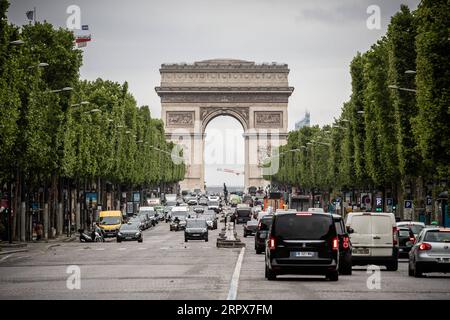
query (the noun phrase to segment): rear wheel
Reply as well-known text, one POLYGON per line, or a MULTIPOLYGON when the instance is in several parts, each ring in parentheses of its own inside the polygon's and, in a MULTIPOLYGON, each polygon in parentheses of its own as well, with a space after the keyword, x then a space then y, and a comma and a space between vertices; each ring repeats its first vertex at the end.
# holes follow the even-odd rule
POLYGON ((205 238, 205 242, 208 242, 208 238, 205 238))
POLYGON ((338 271, 331 271, 333 272, 329 272, 326 276, 326 278, 330 280, 331 281, 338 281, 339 279, 339 275, 338 271))
POLYGON ((266 279, 271 280, 276 280, 276 274, 271 270, 267 267, 267 264, 265 267, 265 275, 266 279))
POLYGON ((185 242, 188 242, 188 240, 189 239, 185 238, 185 242))
POLYGON ((414 271, 411 266, 411 262, 409 262, 408 265, 408 276, 412 276, 410 277, 414 276, 414 271))
POLYGON ((139 239, 138 242, 141 243, 143 242, 143 239, 139 239))
POLYGON ((340 268, 339 274, 340 273, 342 275, 352 275, 352 266, 350 262, 350 264, 346 263, 340 268))
POLYGON ((387 264, 386 263, 386 267, 388 271, 397 271, 398 269, 398 260, 396 260, 391 262, 387 264))
POLYGON ((121 240, 119 239, 117 239, 117 243, 121 243, 121 240))
POLYGON ((414 277, 419 278, 423 277, 423 272, 420 266, 416 263, 415 262, 414 271, 414 277))

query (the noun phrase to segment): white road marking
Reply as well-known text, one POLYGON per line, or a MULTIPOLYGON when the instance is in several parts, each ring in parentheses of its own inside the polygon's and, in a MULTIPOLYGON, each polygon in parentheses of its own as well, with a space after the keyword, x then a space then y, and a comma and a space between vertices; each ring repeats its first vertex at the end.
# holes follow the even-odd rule
POLYGON ((127 249, 128 248, 120 247, 122 248, 118 248, 118 251, 123 251, 127 249))
POLYGON ((147 250, 147 248, 139 247, 138 250, 147 250))
POLYGON ((97 248, 94 250, 99 251, 103 251, 106 249, 104 248, 97 248))
POLYGON ((8 255, 0 259, 0 262, 2 262, 9 258, 11 255, 8 255))
POLYGON ((234 272, 232 278, 228 295, 227 300, 236 300, 237 292, 238 290, 239 278, 242 264, 245 251, 245 247, 243 247, 238 257, 234 272))

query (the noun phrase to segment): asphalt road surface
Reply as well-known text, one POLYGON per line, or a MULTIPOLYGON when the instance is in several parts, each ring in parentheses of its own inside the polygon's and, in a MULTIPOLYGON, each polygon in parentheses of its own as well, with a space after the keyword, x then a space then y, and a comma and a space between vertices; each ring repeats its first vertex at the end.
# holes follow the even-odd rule
POLYGON ((253 237, 242 238, 242 225, 237 226, 238 234, 246 244, 245 250, 216 248, 216 239, 220 230, 210 231, 209 242, 199 241, 184 242, 183 232, 169 232, 169 224, 160 222, 157 226, 144 232, 144 243, 128 242, 117 243, 112 239, 105 243, 82 243, 76 242, 62 243, 52 247, 45 243, 28 245, 29 251, 0 256, 0 299, 184 299, 188 300, 207 299, 225 299, 229 298, 258 300, 319 299, 450 299, 450 274, 432 274, 420 279, 408 277, 406 259, 399 264, 399 270, 395 272, 380 271, 380 287, 369 289, 367 282, 372 273, 367 273, 366 267, 354 267, 352 276, 340 276, 338 283, 327 281, 324 277, 298 276, 280 276, 277 281, 267 281, 264 277, 264 254, 255 254, 253 237), (74 285, 72 274, 67 272, 69 266, 78 266, 80 271, 80 289, 68 289, 74 285))

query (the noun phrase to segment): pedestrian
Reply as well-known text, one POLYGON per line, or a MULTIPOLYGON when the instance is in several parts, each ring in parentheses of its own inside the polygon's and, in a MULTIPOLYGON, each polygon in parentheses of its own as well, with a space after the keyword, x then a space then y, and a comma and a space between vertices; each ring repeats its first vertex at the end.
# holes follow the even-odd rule
POLYGON ((39 241, 42 239, 43 233, 43 226, 39 221, 36 226, 36 240, 39 241))

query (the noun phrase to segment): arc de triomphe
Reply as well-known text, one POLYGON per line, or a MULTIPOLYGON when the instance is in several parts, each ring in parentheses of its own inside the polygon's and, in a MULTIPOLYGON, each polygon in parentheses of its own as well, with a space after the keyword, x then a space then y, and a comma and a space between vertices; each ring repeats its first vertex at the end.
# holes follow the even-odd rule
POLYGON ((267 184, 262 177, 261 165, 264 159, 271 156, 273 148, 286 143, 288 120, 288 100, 294 89, 288 85, 289 70, 287 64, 268 63, 258 64, 248 61, 228 59, 215 59, 186 64, 163 64, 160 69, 161 77, 161 86, 155 89, 161 100, 162 110, 161 115, 165 125, 166 138, 182 146, 187 166, 185 179, 181 184, 181 190, 204 189, 204 146, 205 130, 209 122, 216 117, 223 115, 232 116, 240 122, 244 130, 245 146, 245 188, 252 186, 263 186, 267 184))

